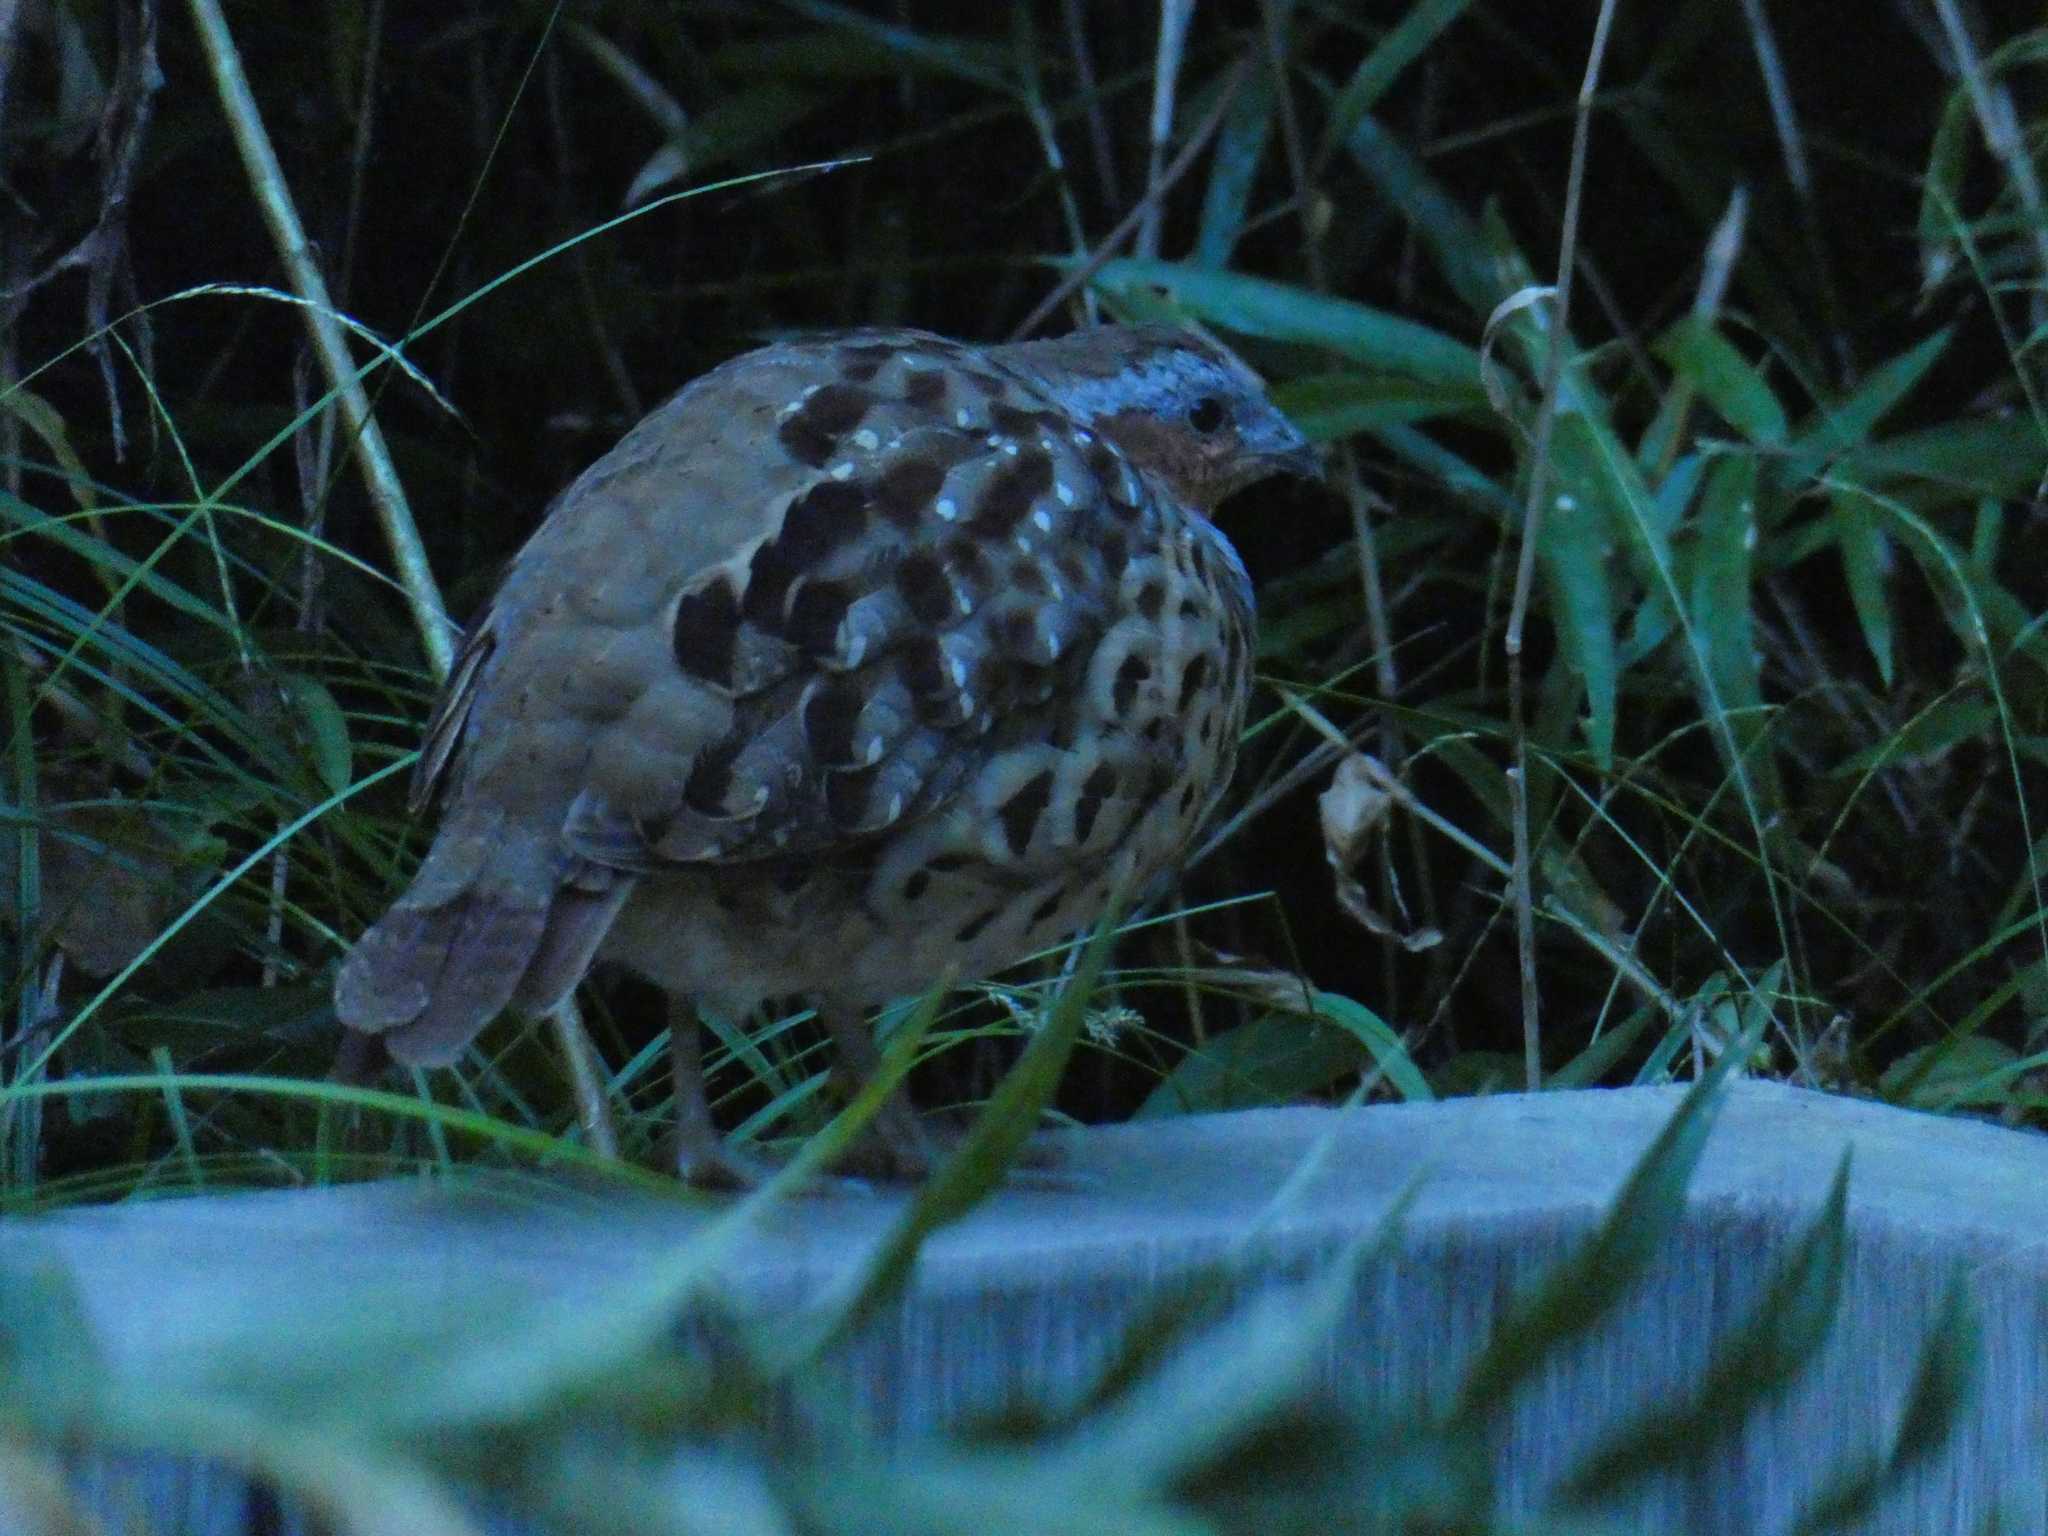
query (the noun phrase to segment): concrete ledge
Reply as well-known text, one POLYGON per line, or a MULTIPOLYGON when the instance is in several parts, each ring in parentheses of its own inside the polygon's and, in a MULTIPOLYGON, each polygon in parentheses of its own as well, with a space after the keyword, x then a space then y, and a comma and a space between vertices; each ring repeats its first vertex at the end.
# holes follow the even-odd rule
MULTIPOLYGON (((842 1366, 881 1426, 905 1436, 1022 1395, 1059 1394, 1085 1379, 1147 1296, 1192 1271, 1227 1260, 1246 1289, 1304 1274, 1380 1220, 1398 1193, 1425 1174, 1397 1259, 1371 1277, 1328 1356, 1329 1377, 1388 1409, 1440 1398, 1481 1342, 1504 1300, 1584 1237, 1679 1099, 1675 1089, 1483 1098, 1358 1110, 1271 1110, 1089 1130, 1066 1138, 1063 1188, 1011 1188, 927 1245, 913 1293, 843 1352, 842 1366)), ((1981 1365, 1960 1431, 1865 1528, 1905 1536, 1983 1529, 2048 1530, 2048 1138, 1758 1083, 1731 1089, 1690 1190, 1688 1217, 1648 1282, 1595 1337, 1549 1368, 1520 1401, 1499 1453, 1509 1512, 1530 1511, 1603 1426, 1687 1383, 1758 1294, 1780 1247, 1818 1212, 1843 1149, 1854 1147, 1843 1307, 1827 1344, 1798 1386, 1753 1420, 1711 1474, 1655 1485, 1625 1528, 1741 1533, 1781 1530, 1829 1469, 1887 1444, 1945 1288, 1960 1273, 1983 1326, 1981 1365)), ((530 1185, 488 1196, 407 1185, 211 1198, 53 1214, 0 1227, 0 1258, 55 1253, 73 1273, 113 1368, 153 1380, 195 1347, 258 1329, 303 1330, 395 1289, 427 1306, 485 1290, 512 1304, 584 1305, 639 1259, 687 1240, 704 1216, 675 1204, 530 1185)), ((863 1261, 902 1207, 900 1195, 836 1192, 790 1203, 725 1268, 732 1296, 771 1310, 814 1296, 863 1261)), ((239 1496, 209 1509, 204 1477, 159 1465, 135 1491, 185 1523, 160 1529, 240 1532, 239 1496)))

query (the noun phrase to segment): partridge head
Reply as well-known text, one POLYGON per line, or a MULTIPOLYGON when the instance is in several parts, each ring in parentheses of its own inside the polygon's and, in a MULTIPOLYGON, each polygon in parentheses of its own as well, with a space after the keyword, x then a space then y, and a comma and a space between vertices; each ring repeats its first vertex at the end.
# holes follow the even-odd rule
MULTIPOLYGON (((474 627, 426 732, 413 803, 441 789, 445 813, 414 884, 356 945, 337 978, 337 1013, 407 1063, 449 1062, 499 1010, 555 1007, 599 958, 620 961, 680 998, 738 1016, 781 996, 815 1001, 855 1078, 873 1062, 860 1010, 950 975, 985 976, 1090 924, 1116 889, 1140 886, 1171 868, 1227 784, 1250 683, 1252 592, 1241 562, 1208 516, 1231 493, 1275 472, 1313 473, 1315 458, 1242 361, 1208 339, 1162 327, 1107 327, 1054 340, 980 348, 913 331, 857 331, 776 344, 735 358, 658 407, 561 495, 474 627)), ((689 1028, 673 1030, 686 1171, 705 1171, 716 1157, 689 1028)), ((915 1123, 898 1103, 882 1126, 898 1163, 915 1164, 915 1123)))

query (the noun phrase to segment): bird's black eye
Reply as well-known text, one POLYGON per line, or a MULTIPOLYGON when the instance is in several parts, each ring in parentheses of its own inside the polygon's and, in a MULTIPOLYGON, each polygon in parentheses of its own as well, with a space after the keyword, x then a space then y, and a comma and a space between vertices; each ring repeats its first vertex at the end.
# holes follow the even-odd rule
POLYGON ((1191 428, 1198 433, 1206 435, 1217 431, 1226 423, 1228 413, 1222 401, 1214 396, 1205 396, 1195 402, 1189 411, 1187 419, 1191 428))

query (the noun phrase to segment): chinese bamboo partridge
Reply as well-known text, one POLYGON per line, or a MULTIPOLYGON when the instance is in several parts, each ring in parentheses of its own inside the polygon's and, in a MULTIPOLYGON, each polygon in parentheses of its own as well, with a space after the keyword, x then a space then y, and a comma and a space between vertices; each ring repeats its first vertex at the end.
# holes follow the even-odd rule
MULTIPOLYGON (((1054 340, 978 348, 916 331, 860 331, 771 345, 719 366, 651 413, 561 495, 468 638, 426 732, 413 806, 442 785, 447 810, 415 882, 357 944, 338 974, 337 1013, 408 1064, 446 1064, 502 1009, 557 1006, 599 958, 620 962, 678 996, 739 1018, 770 997, 809 996, 855 1078, 875 1061, 860 1010, 952 975, 985 976, 1091 923, 1117 888, 1137 889, 1173 864, 1228 781, 1248 691, 1253 595, 1241 561, 1207 515, 1231 492, 1277 471, 1313 471, 1311 451, 1240 361, 1210 341, 1162 327, 1105 327, 1054 340)), ((726 1169, 702 1098, 694 1025, 673 1030, 685 1175, 726 1169)), ((878 1124, 899 1164, 919 1162, 916 1122, 900 1098, 878 1124)))

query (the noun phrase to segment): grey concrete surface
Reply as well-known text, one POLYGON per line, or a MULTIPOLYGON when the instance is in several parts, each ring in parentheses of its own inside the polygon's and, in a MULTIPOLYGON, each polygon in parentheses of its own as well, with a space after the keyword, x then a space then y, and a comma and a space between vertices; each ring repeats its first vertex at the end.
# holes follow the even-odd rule
MULTIPOLYGON (((1058 1184, 1011 1188, 927 1244, 913 1291, 841 1355, 848 1380, 887 1433, 908 1436, 1020 1394, 1055 1394, 1085 1379, 1148 1294, 1194 1269, 1227 1260, 1246 1290, 1306 1273, 1377 1223, 1411 1180, 1423 1178, 1396 1260, 1373 1274, 1327 1355, 1329 1377, 1387 1408, 1442 1398, 1508 1298, 1587 1234, 1680 1095, 1645 1089, 1487 1098, 1352 1110, 1269 1110, 1095 1129, 1066 1136, 1058 1184)), ((1888 1443, 1945 1287, 1960 1275, 1982 1324, 1982 1364, 1959 1432, 1863 1529, 1902 1536, 1995 1529, 2048 1533, 2048 1138, 1751 1082, 1731 1088, 1690 1190, 1688 1216, 1646 1283, 1596 1335, 1550 1366, 1519 1400, 1498 1454, 1507 1510, 1532 1510, 1603 1424, 1688 1382, 1760 1290, 1775 1255, 1817 1213, 1842 1150, 1855 1148, 1842 1311, 1823 1351, 1793 1391, 1754 1419, 1709 1474, 1661 1481, 1624 1514, 1626 1530, 1779 1531, 1829 1467, 1888 1443)), ((425 1306, 486 1282, 507 1304, 584 1305, 640 1259, 685 1241, 703 1217, 663 1202, 527 1185, 515 1199, 380 1184, 312 1193, 229 1196, 61 1213, 0 1225, 0 1254, 55 1253, 76 1277, 107 1359, 142 1380, 170 1371, 169 1355, 253 1327, 297 1328, 396 1287, 425 1306)), ((769 1309, 815 1295, 863 1261, 902 1206, 899 1194, 836 1191, 783 1206, 723 1266, 730 1295, 769 1309)), ((198 1530, 241 1530, 239 1503, 208 1505, 207 1473, 164 1465, 80 1469, 104 1493, 111 1480, 198 1530)))

